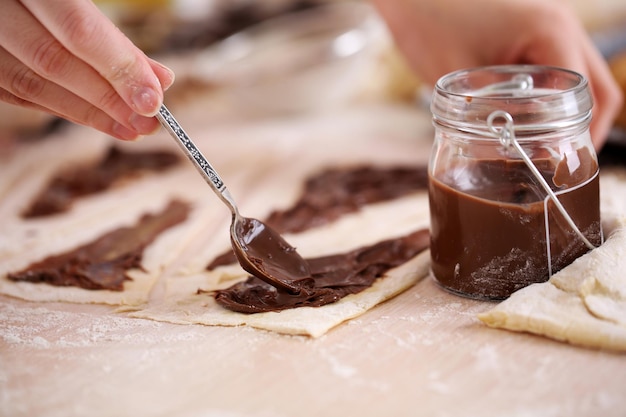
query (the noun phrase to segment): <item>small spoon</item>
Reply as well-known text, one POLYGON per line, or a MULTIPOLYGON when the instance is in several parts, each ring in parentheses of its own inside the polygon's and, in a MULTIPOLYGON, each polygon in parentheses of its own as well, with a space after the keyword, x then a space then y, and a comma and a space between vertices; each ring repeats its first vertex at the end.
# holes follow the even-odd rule
POLYGON ((259 220, 241 216, 231 195, 219 175, 198 149, 167 108, 162 104, 156 117, 174 139, 203 176, 212 189, 228 207, 232 213, 230 232, 231 243, 235 254, 243 269, 260 279, 273 286, 293 294, 299 294, 305 281, 312 280, 308 264, 298 253, 295 248, 290 245, 275 231, 259 220))

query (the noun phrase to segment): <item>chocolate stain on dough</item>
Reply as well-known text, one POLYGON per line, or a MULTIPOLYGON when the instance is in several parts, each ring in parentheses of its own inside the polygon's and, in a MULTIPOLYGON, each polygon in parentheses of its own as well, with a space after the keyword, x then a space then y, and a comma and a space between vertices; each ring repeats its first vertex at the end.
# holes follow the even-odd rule
MULTIPOLYGON (((301 196, 292 207, 285 210, 272 212, 264 222, 280 233, 297 233, 332 222, 344 215, 359 211, 364 205, 395 199, 428 187, 428 175, 426 166, 416 167, 387 167, 359 166, 350 168, 329 169, 308 179, 305 183, 301 196)), ((228 251, 216 257, 207 267, 209 271, 221 266, 235 263, 236 259, 232 251, 228 251)))
POLYGON ((93 166, 85 166, 58 173, 39 194, 30 205, 22 214, 23 218, 28 219, 52 215, 68 211, 75 200, 82 197, 104 191, 108 189, 121 180, 133 178, 145 172, 152 171, 158 172, 171 168, 181 161, 176 154, 166 151, 125 152, 117 147, 111 147, 103 158, 93 166))
POLYGON ((281 310, 306 306, 317 307, 333 303, 350 294, 358 293, 370 287, 376 279, 384 276, 385 272, 406 262, 429 247, 429 233, 426 228, 401 237, 382 241, 372 245, 366 246, 344 253, 307 259, 311 272, 311 276, 302 280, 300 284, 300 293, 295 295, 272 286, 255 277, 251 277, 226 289, 210 292, 218 304, 229 310, 244 313, 255 313, 281 310))
POLYGON ((162 232, 186 220, 190 211, 189 204, 174 200, 162 212, 155 214, 145 214, 134 226, 118 228, 102 236, 87 244, 62 254, 51 256, 41 261, 32 264, 22 271, 8 274, 8 279, 15 281, 24 281, 36 283, 46 283, 57 286, 74 286, 92 290, 103 290, 124 291, 124 281, 132 279, 126 274, 128 270, 141 267, 143 251, 162 232))

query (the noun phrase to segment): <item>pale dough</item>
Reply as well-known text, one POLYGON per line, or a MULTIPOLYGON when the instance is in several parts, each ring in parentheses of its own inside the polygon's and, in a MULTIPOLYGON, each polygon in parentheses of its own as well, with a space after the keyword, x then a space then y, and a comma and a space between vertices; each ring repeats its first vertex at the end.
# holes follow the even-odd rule
POLYGON ((556 274, 546 283, 534 284, 515 293, 508 299, 489 311, 479 315, 479 319, 491 327, 534 333, 555 339, 589 347, 626 351, 626 273, 626 217, 612 222, 620 225, 602 246, 586 254, 556 274))
MULTIPOLYGON (((76 287, 63 287, 40 283, 20 282, 14 282, 7 279, 5 274, 22 269, 32 262, 37 261, 48 255, 35 249, 34 253, 43 255, 37 258, 29 257, 21 257, 18 261, 4 263, 0 267, 0 293, 29 301, 52 302, 93 303, 115 305, 138 305, 146 303, 149 298, 150 292, 164 269, 172 259, 183 251, 196 231, 197 224, 191 220, 171 228, 162 233, 153 243, 146 248, 142 261, 143 269, 134 269, 127 272, 132 279, 124 282, 124 291, 94 290, 87 290, 76 287)), ((70 249, 83 243, 79 240, 80 236, 74 235, 68 236, 66 242, 70 249)), ((190 217, 200 222, 202 213, 195 211, 190 217)))
POLYGON ((609 168, 601 172, 601 206, 603 226, 607 240, 602 246, 584 255, 552 277, 548 282, 532 285, 517 292, 491 310, 479 315, 480 320, 492 327, 542 335, 554 339, 588 347, 626 351, 626 266, 626 171, 622 168, 609 168))
MULTIPOLYGON (((427 251, 405 264, 389 272, 387 277, 378 280, 370 289, 348 297, 337 303, 319 308, 301 308, 275 313, 248 315, 228 311, 217 305, 209 294, 197 294, 198 289, 208 290, 225 287, 247 276, 237 263, 208 273, 205 268, 211 258, 228 248, 228 230, 224 227, 213 233, 217 224, 226 224, 228 211, 219 203, 194 170, 181 169, 176 171, 134 182, 123 188, 109 191, 78 202, 71 212, 36 222, 22 221, 16 214, 20 203, 29 199, 24 194, 5 210, 12 213, 13 221, 2 226, 5 233, 0 238, 0 293, 32 301, 53 301, 118 305, 118 311, 130 311, 132 316, 177 323, 233 326, 244 325, 283 333, 319 336, 340 323, 357 316, 411 286, 428 273, 429 259, 427 251), (185 223, 168 230, 145 250, 143 262, 144 270, 133 270, 128 273, 134 280, 125 282, 125 291, 96 291, 23 282, 13 282, 6 279, 6 273, 19 270, 44 257, 72 249, 118 227, 133 224, 141 215, 162 209, 174 196, 195 202, 196 209, 185 223), (46 234, 29 237, 33 230, 45 230, 46 234)), ((318 256, 342 252, 428 227, 429 212, 426 192, 418 193, 391 201, 370 205, 355 213, 349 214, 330 224, 298 234, 285 236, 305 256, 318 256)), ((262 191, 247 193, 245 204, 263 207, 258 201, 276 203, 282 199, 287 206, 300 187, 286 187, 290 184, 303 182, 298 179, 288 182, 273 177, 262 191)), ((105 151, 101 145, 94 153, 105 151)), ((237 184, 237 177, 228 184, 237 184)), ((40 187, 26 187, 32 191, 40 187)))
MULTIPOLYGON (((6 273, 18 271, 37 261, 49 256, 67 251, 89 242, 98 236, 119 227, 131 225, 146 213, 156 213, 167 205, 169 198, 155 193, 149 204, 133 204, 132 201, 141 201, 141 193, 138 193, 139 200, 127 200, 129 204, 123 204, 124 210, 116 210, 103 203, 104 210, 100 210, 96 213, 90 213, 87 217, 95 215, 103 219, 99 222, 90 221, 92 227, 82 227, 82 219, 74 212, 72 218, 75 222, 74 226, 58 230, 59 234, 55 235, 55 229, 50 227, 50 233, 31 241, 24 238, 28 229, 15 228, 12 234, 5 234, 1 239, 3 244, 0 250, 0 258, 5 258, 0 265, 0 293, 30 301, 56 301, 80 303, 100 303, 114 305, 137 305, 147 302, 151 289, 164 269, 181 253, 192 238, 209 221, 212 214, 210 210, 193 210, 188 220, 163 232, 145 249, 142 262, 143 269, 135 269, 128 272, 132 280, 124 282, 124 291, 88 290, 76 287, 62 287, 36 283, 11 281, 6 278, 6 273)), ((119 194, 110 199, 119 206, 119 194)))
MULTIPOLYGON (((245 314, 229 311, 216 304, 212 296, 206 293, 197 293, 198 289, 209 291, 226 287, 246 278, 247 274, 237 265, 224 266, 213 271, 186 275, 180 271, 167 279, 165 291, 159 299, 154 298, 142 309, 128 313, 133 317, 183 324, 195 324, 229 326, 248 326, 287 334, 319 337, 337 325, 364 313, 378 304, 397 295, 428 275, 430 263, 429 251, 425 250, 408 262, 388 272, 365 291, 348 296, 337 302, 320 307, 304 307, 275 312, 245 314)), ((392 201, 368 206, 356 213, 345 216, 334 223, 298 234, 285 236, 289 242, 298 248, 299 253, 306 257, 342 252, 388 238, 405 234, 428 226, 428 206, 426 193, 422 192, 392 201)))
POLYGON ((148 301, 150 292, 162 272, 184 249, 191 239, 219 216, 222 208, 217 205, 209 205, 197 191, 198 187, 205 187, 198 175, 186 167, 170 170, 158 175, 151 175, 129 182, 123 186, 77 201, 69 212, 38 219, 24 220, 18 215, 24 207, 58 169, 80 163, 81 149, 83 158, 95 159, 109 148, 104 138, 93 138, 93 142, 83 140, 74 130, 71 135, 44 143, 40 149, 36 147, 25 149, 23 154, 15 154, 0 170, 0 192, 5 191, 8 197, 0 202, 0 211, 3 220, 0 224, 0 293, 29 301, 48 302, 100 303, 114 305, 139 305, 148 301), (24 269, 32 263, 83 245, 116 228, 134 225, 143 214, 160 212, 175 197, 192 204, 192 212, 188 220, 165 231, 145 250, 142 263, 144 269, 128 271, 132 281, 125 281, 124 291, 86 290, 76 287, 63 287, 25 282, 14 282, 7 279, 6 274, 24 269), (33 167, 45 160, 45 153, 50 153, 55 146, 74 144, 81 140, 82 147, 67 146, 68 152, 57 155, 45 169, 28 171, 28 167, 33 167))
POLYGON ((142 318, 181 324, 195 324, 229 326, 247 326, 286 334, 319 337, 343 322, 361 315, 378 304, 393 297, 413 285, 428 274, 429 264, 429 251, 425 251, 410 261, 388 272, 385 277, 380 278, 369 288, 361 293, 349 295, 337 302, 320 307, 303 307, 275 312, 245 314, 229 311, 216 304, 212 296, 205 293, 196 294, 193 289, 205 285, 206 277, 193 277, 187 281, 195 281, 198 286, 185 285, 191 291, 177 298, 170 295, 165 302, 151 304, 141 311, 128 313, 132 317, 142 318))
MULTIPOLYGON (((337 303, 318 308, 302 308, 273 313, 245 315, 228 311, 216 305, 209 294, 196 294, 198 289, 209 290, 226 287, 246 275, 237 264, 210 272, 203 271, 210 258, 228 247, 226 212, 196 173, 189 167, 130 185, 78 202, 70 214, 25 223, 16 215, 31 195, 56 168, 95 156, 107 148, 103 137, 83 139, 84 129, 61 133, 59 142, 38 144, 2 160, 0 177, 0 293, 35 301, 59 301, 112 304, 136 317, 187 324, 196 323, 211 325, 245 325, 283 333, 319 336, 340 323, 357 316, 413 285, 428 274, 429 254, 425 252, 389 273, 364 292, 349 296, 337 303), (71 249, 115 228, 133 223, 145 212, 156 212, 175 196, 194 202, 198 208, 187 222, 165 232, 145 251, 144 271, 130 271, 134 281, 126 283, 125 292, 96 291, 8 281, 4 275, 49 255, 71 249), (40 163, 54 153, 46 165, 40 163), (59 153, 60 146, 69 151, 59 153)), ((624 170, 603 171, 601 179, 603 221, 610 239, 600 248, 583 257, 544 284, 536 284, 519 292, 479 318, 491 326, 539 334, 581 345, 626 350, 626 312, 624 272, 626 259, 623 217, 626 211, 624 170)), ((286 238, 305 256, 317 256, 344 251, 428 226, 428 204, 425 192, 394 201, 368 206, 363 211, 346 216, 335 223, 286 238)), ((222 155, 220 168, 233 189, 248 189, 243 198, 243 212, 248 213, 246 206, 256 209, 252 214, 261 217, 274 207, 289 206, 304 178, 320 168, 312 154, 306 161, 291 157, 294 148, 283 143, 280 152, 269 153, 255 166, 257 170, 240 170, 242 154, 222 155), (279 164, 294 173, 287 182, 282 173, 272 169, 279 164)), ((348 140, 345 151, 333 153, 344 157, 368 146, 353 147, 348 140)), ((387 159, 398 161, 398 154, 391 151, 387 159)), ((322 159, 328 164, 329 154, 325 151, 322 159)), ((253 146, 249 151, 254 157, 258 151, 253 146)), ((333 147, 344 143, 334 140, 333 147)), ((355 160, 366 158, 355 154, 355 160)))

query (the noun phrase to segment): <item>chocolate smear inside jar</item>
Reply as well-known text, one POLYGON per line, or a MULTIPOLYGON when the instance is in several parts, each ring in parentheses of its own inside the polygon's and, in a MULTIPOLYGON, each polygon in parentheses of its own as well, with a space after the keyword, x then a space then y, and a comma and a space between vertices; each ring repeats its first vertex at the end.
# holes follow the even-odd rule
MULTIPOLYGON (((589 250, 535 180, 525 163, 520 160, 498 159, 474 160, 474 166, 467 165, 458 171, 451 167, 448 172, 430 178, 431 242, 432 271, 435 278, 442 286, 452 291, 477 298, 504 299, 517 290, 533 283, 546 281, 550 274, 558 271, 589 250), (464 178, 462 184, 457 180, 452 187, 446 182, 454 178, 464 178)), ((532 161, 554 190, 559 200, 579 229, 592 244, 599 246, 602 242, 599 205, 593 203, 599 200, 599 184, 598 165, 587 148, 581 148, 556 164, 552 159, 536 159, 532 161), (570 172, 568 165, 577 167, 570 172)))

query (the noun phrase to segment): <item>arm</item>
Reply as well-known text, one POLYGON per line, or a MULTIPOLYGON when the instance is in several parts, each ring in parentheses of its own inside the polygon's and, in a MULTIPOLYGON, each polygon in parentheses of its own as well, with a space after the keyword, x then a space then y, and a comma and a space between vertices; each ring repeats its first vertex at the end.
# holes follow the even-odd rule
POLYGON ((586 76, 589 82, 594 104, 591 132, 594 144, 598 149, 604 143, 614 120, 621 107, 623 98, 606 62, 596 49, 578 18, 565 2, 554 0, 372 0, 387 23, 401 51, 405 54, 410 64, 425 83, 434 84, 439 77, 454 70, 486 65, 525 64, 549 65, 568 68, 586 76))

